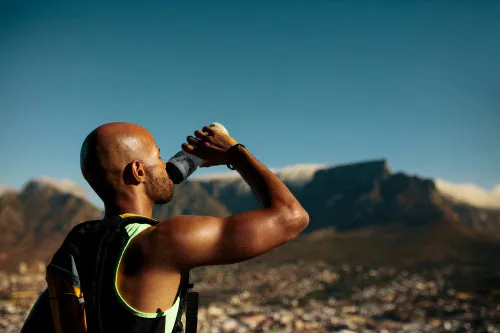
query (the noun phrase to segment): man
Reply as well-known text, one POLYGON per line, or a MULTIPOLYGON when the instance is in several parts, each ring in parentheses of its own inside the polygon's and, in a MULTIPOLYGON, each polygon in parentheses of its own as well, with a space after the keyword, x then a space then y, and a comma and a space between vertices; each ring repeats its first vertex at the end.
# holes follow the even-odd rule
MULTIPOLYGON (((188 137, 181 149, 205 160, 203 167, 229 164, 238 171, 252 189, 261 209, 236 214, 225 218, 209 216, 175 216, 158 223, 152 222, 153 205, 168 203, 173 197, 173 184, 166 171, 166 165, 152 135, 142 127, 131 123, 117 122, 103 125, 91 132, 83 143, 81 153, 81 167, 84 178, 103 201, 105 208, 105 221, 118 221, 133 217, 137 223, 130 223, 125 226, 127 236, 120 246, 119 252, 113 252, 113 242, 105 245, 89 238, 85 244, 92 244, 88 250, 79 250, 78 255, 100 256, 104 248, 110 260, 103 264, 102 279, 112 281, 113 285, 109 288, 103 287, 94 293, 94 307, 99 307, 100 331, 139 332, 145 331, 172 332, 179 305, 179 290, 182 279, 194 268, 207 265, 231 264, 251 259, 287 242, 299 235, 308 225, 309 217, 306 211, 283 183, 267 168, 251 155, 249 151, 230 136, 207 126, 188 137)), ((90 287, 77 287, 51 297, 58 300, 52 304, 52 316, 57 317, 56 331, 75 332, 75 322, 83 319, 74 315, 79 306, 79 299, 87 303, 86 291, 90 287), (64 295, 78 296, 65 300, 64 295)), ((71 276, 85 285, 90 285, 88 272, 81 272, 82 266, 77 267, 79 260, 71 256, 58 261, 71 262, 71 270, 81 270, 71 276)), ((97 317, 84 318, 84 330, 92 326, 97 317)), ((91 270, 104 259, 92 259, 91 264, 84 271, 91 270)), ((32 314, 45 305, 40 301, 34 308, 32 314)), ((26 327, 30 325, 28 317, 26 327)))

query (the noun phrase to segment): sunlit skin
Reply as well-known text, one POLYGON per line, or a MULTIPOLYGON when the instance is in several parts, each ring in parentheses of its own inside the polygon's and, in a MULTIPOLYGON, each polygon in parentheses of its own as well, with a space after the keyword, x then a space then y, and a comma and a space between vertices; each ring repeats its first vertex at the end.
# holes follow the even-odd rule
POLYGON ((165 162, 161 160, 160 151, 152 135, 147 130, 140 126, 121 122, 106 124, 99 127, 89 134, 82 146, 81 161, 81 169, 85 178, 103 201, 105 206, 105 213, 106 217, 128 212, 152 218, 152 210, 155 204, 161 204, 169 202, 173 195, 173 185, 165 169, 165 162))
MULTIPOLYGON (((308 214, 284 184, 267 168, 258 161, 244 148, 238 148, 229 155, 227 151, 238 142, 230 136, 206 126, 187 138, 181 146, 184 151, 191 153, 205 160, 203 167, 226 165, 228 159, 253 190, 261 209, 242 213, 223 218, 210 216, 175 216, 145 230, 132 240, 123 257, 118 271, 117 284, 120 294, 135 309, 145 312, 166 311, 175 301, 182 274, 198 266, 228 264, 244 261, 264 253, 293 239, 305 229, 309 220, 308 214), (139 253, 141 260, 136 260, 139 253)), ((84 177, 104 202, 105 216, 109 217, 124 213, 132 213, 151 218, 154 205, 167 203, 173 198, 173 185, 165 169, 165 163, 160 157, 160 151, 152 135, 143 127, 131 123, 118 122, 105 124, 91 132, 82 145, 81 158, 81 167, 84 177)))

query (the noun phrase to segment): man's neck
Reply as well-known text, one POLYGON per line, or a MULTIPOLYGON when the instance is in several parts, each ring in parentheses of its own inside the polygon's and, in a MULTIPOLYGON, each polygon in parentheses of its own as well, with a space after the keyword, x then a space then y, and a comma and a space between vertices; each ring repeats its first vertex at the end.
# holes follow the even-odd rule
POLYGON ((151 205, 142 204, 135 202, 127 204, 123 203, 119 204, 105 204, 105 217, 108 218, 113 216, 117 216, 122 214, 129 213, 146 217, 152 218, 152 214, 153 206, 151 205))

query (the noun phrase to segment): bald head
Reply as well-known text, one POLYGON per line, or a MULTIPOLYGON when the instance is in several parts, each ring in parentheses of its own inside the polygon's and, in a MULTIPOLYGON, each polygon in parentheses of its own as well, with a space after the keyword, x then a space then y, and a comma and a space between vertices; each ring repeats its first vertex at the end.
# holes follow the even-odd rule
POLYGON ((112 122, 98 127, 89 134, 84 141, 81 148, 80 159, 81 170, 84 177, 105 203, 128 189, 137 193, 138 187, 143 186, 144 194, 154 196, 150 199, 156 201, 164 201, 168 198, 156 198, 159 193, 151 193, 151 185, 157 186, 162 182, 170 184, 165 168, 164 162, 160 160, 159 150, 151 133, 139 125, 123 122, 112 122))
POLYGON ((138 125, 124 122, 114 122, 105 124, 97 128, 90 133, 82 144, 80 159, 81 168, 84 175, 97 166, 104 168, 108 172, 117 169, 122 169, 127 162, 131 159, 141 159, 157 147, 152 136, 146 129, 138 125))

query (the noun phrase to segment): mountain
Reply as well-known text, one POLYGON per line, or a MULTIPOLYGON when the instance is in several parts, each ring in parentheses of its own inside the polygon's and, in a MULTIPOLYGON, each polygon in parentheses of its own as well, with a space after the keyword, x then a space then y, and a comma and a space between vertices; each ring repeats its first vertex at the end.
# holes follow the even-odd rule
MULTIPOLYGON (((392 173, 385 159, 328 167, 321 165, 300 165, 274 171, 293 192, 310 215, 310 225, 300 238, 255 260, 279 261, 286 258, 300 258, 319 257, 356 262, 420 262, 428 260, 473 260, 496 249, 500 235, 500 209, 494 208, 496 200, 482 200, 487 206, 470 204, 460 196, 460 191, 443 191, 441 182, 401 173, 392 173)), ((5 190, 0 196, 0 266, 14 266, 20 260, 47 260, 73 226, 82 221, 100 218, 103 212, 88 202, 80 189, 69 181, 59 182, 47 179, 29 181, 21 191, 5 190)), ((178 214, 225 216, 259 207, 249 187, 235 171, 227 174, 200 177, 175 186, 174 199, 168 204, 155 207, 152 215, 159 220, 178 214)))
POLYGON ((337 232, 330 228, 316 230, 295 239, 285 245, 249 261, 247 265, 275 265, 302 260, 303 262, 320 260, 326 262, 347 263, 351 265, 363 265, 372 266, 381 265, 414 267, 423 265, 442 264, 474 265, 499 268, 498 253, 500 253, 500 240, 487 237, 480 233, 472 232, 463 224, 445 220, 438 223, 433 223, 425 225, 414 225, 410 227, 400 224, 388 224, 341 232, 337 232))
POLYGON ((60 184, 45 179, 29 181, 20 192, 8 191, 0 196, 0 266, 8 266, 18 261, 45 260, 53 253, 73 226, 85 220, 99 219, 103 213, 97 208, 84 199, 81 191, 75 191, 75 187, 70 187, 68 181, 60 184))
MULTIPOLYGON (((310 215, 310 224, 305 232, 309 232, 324 228, 332 228, 342 232, 377 225, 400 223, 407 225, 417 225, 433 223, 444 220, 460 220, 477 231, 488 233, 492 230, 498 230, 500 235, 500 209, 476 207, 456 198, 460 191, 454 196, 439 189, 434 181, 401 173, 392 173, 386 160, 377 160, 365 162, 346 164, 333 167, 325 167, 321 165, 301 165, 280 170, 275 172, 293 192, 310 215)), ((221 202, 233 213, 257 208, 258 204, 248 186, 236 172, 225 174, 202 177, 192 181, 199 183, 209 193, 221 202)))
POLYGON ((222 202, 207 192, 199 183, 189 182, 185 182, 178 185, 174 188, 174 196, 172 200, 169 204, 155 206, 153 212, 153 217, 159 220, 165 219, 172 216, 179 215, 208 215, 224 217, 229 216, 231 213, 222 202))
POLYGON ((438 189, 443 195, 444 200, 448 202, 452 207, 453 211, 459 216, 460 220, 474 230, 492 235, 496 235, 500 234, 500 185, 498 185, 491 190, 487 191, 471 184, 454 184, 441 180, 437 180, 436 185, 438 189))
MULTIPOLYGON (((232 214, 260 208, 249 186, 236 171, 224 174, 217 175, 209 175, 192 180, 193 183, 198 183, 211 195, 223 203, 232 214)), ((300 164, 293 166, 276 170, 272 170, 287 186, 296 195, 308 184, 318 171, 326 169, 326 165, 314 164, 300 164)))

